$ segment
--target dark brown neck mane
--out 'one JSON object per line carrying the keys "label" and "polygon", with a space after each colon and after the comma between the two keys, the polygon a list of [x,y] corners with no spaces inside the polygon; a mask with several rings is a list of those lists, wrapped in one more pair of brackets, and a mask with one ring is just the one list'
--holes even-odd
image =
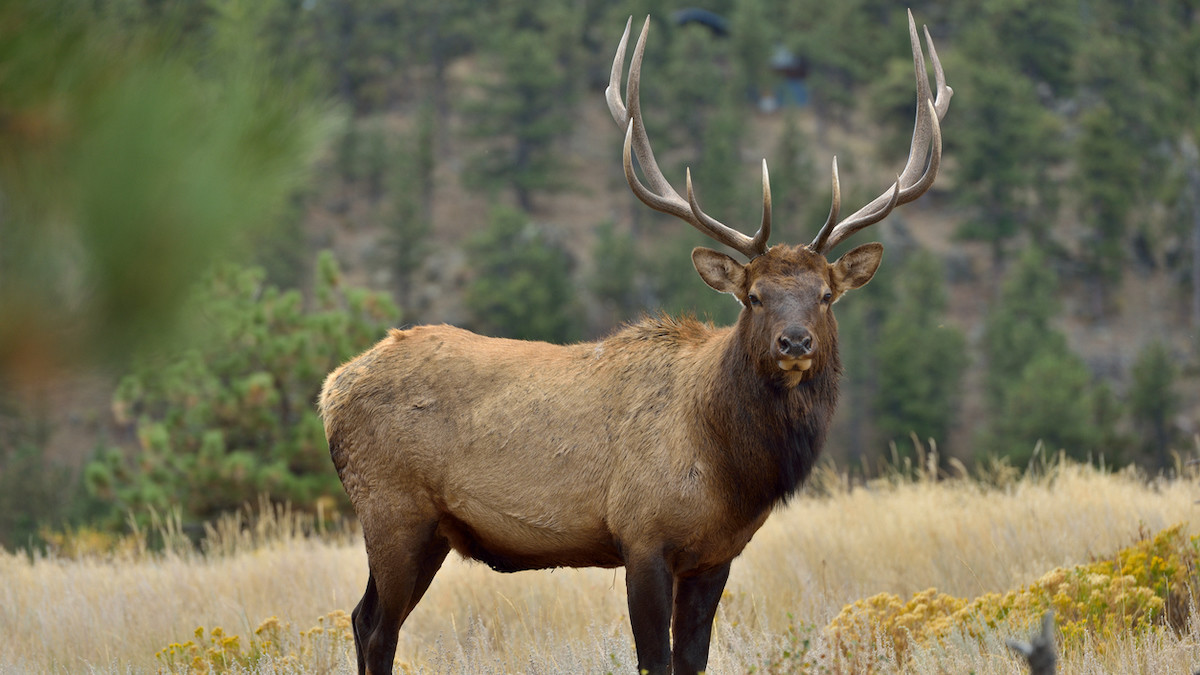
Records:
{"label": "dark brown neck mane", "polygon": [[841,367],[836,341],[828,347],[824,362],[814,367],[813,374],[795,387],[784,386],[782,377],[775,373],[764,376],[753,355],[745,346],[746,336],[736,328],[727,335],[715,386],[707,388],[702,397],[696,441],[706,449],[723,481],[734,488],[727,491],[734,512],[750,520],[778,504],[785,503],[798,489],[810,473],[820,454],[837,401]]}

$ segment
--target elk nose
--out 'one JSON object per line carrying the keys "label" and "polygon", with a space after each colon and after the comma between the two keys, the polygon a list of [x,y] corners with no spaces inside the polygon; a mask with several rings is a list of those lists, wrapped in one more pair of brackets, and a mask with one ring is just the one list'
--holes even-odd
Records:
{"label": "elk nose", "polygon": [[811,354],[815,348],[814,339],[808,328],[794,328],[786,331],[777,338],[781,354],[793,357],[802,357]]}

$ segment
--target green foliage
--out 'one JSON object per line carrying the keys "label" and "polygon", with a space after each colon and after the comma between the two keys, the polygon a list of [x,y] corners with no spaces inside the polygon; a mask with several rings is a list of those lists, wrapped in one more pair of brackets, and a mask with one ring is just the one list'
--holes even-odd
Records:
{"label": "green foliage", "polygon": [[694,316],[711,321],[717,325],[730,325],[735,321],[741,309],[740,303],[732,296],[715,291],[700,278],[689,255],[695,246],[718,247],[713,240],[689,228],[688,232],[665,239],[653,254],[657,264],[650,272],[649,284],[654,296],[652,306],[670,314]]}
{"label": "green foliage", "polygon": [[810,141],[800,128],[797,111],[789,108],[784,111],[783,128],[775,154],[770,163],[770,173],[772,189],[773,216],[778,222],[792,224],[786,231],[800,233],[810,232],[814,235],[827,214],[830,192],[816,190],[811,187],[817,174]]}
{"label": "green foliage", "polygon": [[1035,0],[976,0],[955,4],[951,11],[955,20],[970,26],[972,30],[987,29],[1004,48],[993,53],[991,61],[1001,60],[1020,75],[1036,82],[1048,84],[1058,95],[1069,94],[1073,86],[1075,61],[1083,38],[1082,12],[1078,6],[1065,3],[1048,3]]}
{"label": "green foliage", "polygon": [[402,139],[403,149],[394,153],[396,158],[389,181],[390,208],[386,212],[384,221],[389,230],[392,253],[391,260],[397,293],[403,307],[410,308],[414,301],[413,292],[414,276],[428,253],[428,238],[432,230],[433,173],[435,168],[433,107],[426,104],[423,108],[416,130]]}
{"label": "green foliage", "polygon": [[908,259],[898,274],[896,296],[880,329],[876,350],[877,373],[879,385],[875,400],[875,422],[881,438],[898,442],[899,447],[909,447],[905,441],[912,432],[922,439],[945,440],[956,416],[961,376],[967,364],[966,341],[961,331],[943,323],[948,300],[939,261],[929,253],[917,253]]}
{"label": "green foliage", "polygon": [[564,61],[568,54],[554,49],[563,46],[554,39],[558,34],[550,20],[562,12],[555,12],[546,17],[519,16],[513,30],[486,45],[487,79],[479,83],[479,95],[466,110],[470,123],[469,136],[486,141],[486,150],[472,157],[467,176],[470,184],[490,189],[505,188],[512,189],[520,209],[532,211],[534,193],[560,191],[568,186],[564,179],[564,162],[557,142],[570,131],[573,121],[574,89]]}
{"label": "green foliage", "polygon": [[71,518],[78,484],[68,467],[47,463],[39,445],[29,442],[18,445],[12,445],[0,442],[0,548],[14,549],[28,545],[38,539],[41,527],[48,523],[59,525]]}
{"label": "green foliage", "polygon": [[595,243],[592,258],[596,262],[587,285],[591,293],[602,304],[609,314],[608,324],[632,320],[641,308],[639,274],[641,266],[634,239],[629,233],[618,230],[610,220],[597,226]]}
{"label": "green foliage", "polygon": [[985,385],[990,411],[988,428],[980,439],[980,454],[1009,457],[1018,464],[1026,463],[1040,441],[1049,453],[1063,448],[1071,457],[1082,458],[1093,452],[1108,450],[1107,442],[1115,436],[1113,428],[1117,420],[1099,413],[1108,411],[1104,391],[1094,387],[1092,376],[1080,358],[1069,350],[1064,334],[1051,326],[1051,319],[1057,313],[1055,276],[1037,247],[1029,247],[1003,285],[997,305],[989,313],[986,321],[983,347],[987,365]]}
{"label": "green foliage", "polygon": [[489,226],[468,242],[468,261],[476,277],[466,289],[464,303],[472,314],[475,329],[487,335],[562,343],[577,339],[581,322],[581,314],[570,273],[572,261],[566,252],[549,241],[545,233],[522,213],[507,207],[498,207],[493,210]]}
{"label": "green foliage", "polygon": [[[844,372],[839,387],[840,399],[833,433],[836,437],[826,444],[829,451],[838,463],[857,464],[865,460],[874,460],[887,449],[879,443],[881,434],[876,432],[875,423],[878,418],[876,407],[880,394],[879,387],[881,367],[878,360],[882,325],[889,315],[889,309],[895,302],[895,290],[898,286],[898,265],[886,252],[884,260],[870,283],[839,300],[834,306],[839,328],[839,348]],[[845,455],[835,455],[844,448]],[[832,257],[840,252],[836,248]]]}
{"label": "green foliage", "polygon": [[[667,52],[667,61],[663,71],[646,72],[647,68],[643,69],[647,89],[655,89],[662,102],[649,109],[653,117],[666,121],[667,134],[652,136],[663,148],[691,146],[695,158],[703,157],[707,131],[715,111],[726,104],[727,77],[721,66],[722,57],[728,54],[728,44],[715,38],[708,29],[694,24],[690,24],[676,30]],[[656,73],[660,73],[651,88],[649,84]]]}
{"label": "green foliage", "polygon": [[776,41],[774,35],[777,27],[768,14],[768,0],[741,0],[732,7],[730,22],[731,37],[738,67],[737,80],[737,88],[757,99],[765,90],[769,90],[773,80],[769,68],[772,48]]}
{"label": "green foliage", "polygon": [[850,0],[836,3],[787,3],[773,12],[783,26],[782,36],[792,50],[805,58],[810,65],[809,82],[815,105],[822,114],[829,112],[831,117],[839,116],[856,107],[859,102],[856,98],[860,85],[874,80],[881,64],[894,55],[897,48],[906,43],[906,20],[903,7],[878,0]]}
{"label": "green foliage", "polygon": [[1016,378],[1007,383],[1001,405],[991,410],[991,421],[987,434],[981,441],[981,450],[992,455],[1008,457],[1020,467],[1027,463],[1040,442],[1047,453],[1063,449],[1073,458],[1083,459],[1101,449],[1105,437],[1103,433],[1114,421],[1096,419],[1096,396],[1091,375],[1083,362],[1075,354],[1044,349],[1033,353]]}
{"label": "green foliage", "polygon": [[1034,355],[1043,351],[1063,355],[1067,350],[1065,336],[1051,326],[1051,321],[1059,311],[1056,295],[1057,279],[1044,254],[1036,246],[1026,249],[1004,282],[996,306],[990,309],[985,320],[983,350],[987,365],[985,388],[991,404],[998,407],[1006,396],[1008,383],[1015,379]]}
{"label": "green foliage", "polygon": [[1179,524],[1092,563],[1054,569],[1025,587],[1002,593],[987,593],[969,601],[930,589],[915,593],[909,601],[885,592],[846,606],[827,628],[843,650],[857,644],[870,644],[880,632],[901,659],[906,659],[913,645],[944,642],[957,632],[979,640],[998,631],[1027,630],[1039,622],[1047,610],[1053,610],[1065,651],[1080,649],[1086,642],[1110,640],[1120,635],[1145,634],[1161,626],[1183,631],[1188,621],[1188,610],[1196,602],[1198,540],[1184,535]]}
{"label": "green foliage", "polygon": [[1080,121],[1081,133],[1076,143],[1076,151],[1078,170],[1076,181],[1081,204],[1081,214],[1092,231],[1085,249],[1090,272],[1101,281],[1111,283],[1119,281],[1125,257],[1126,235],[1130,213],[1136,204],[1138,195],[1138,174],[1143,152],[1128,136],[1112,133],[1120,125],[1111,108],[1102,104],[1082,114]]}
{"label": "green foliage", "polygon": [[1161,468],[1167,467],[1169,463],[1168,453],[1173,440],[1172,419],[1181,406],[1181,398],[1175,387],[1179,372],[1175,359],[1166,345],[1160,341],[1154,341],[1143,347],[1132,369],[1132,384],[1129,394],[1129,410],[1141,439],[1141,447],[1144,457]]}
{"label": "green foliage", "polygon": [[946,69],[958,73],[955,82],[956,95],[953,102],[954,133],[946,136],[947,152],[956,157],[956,194],[960,201],[971,208],[972,216],[962,227],[963,236],[991,243],[995,260],[1004,258],[1006,242],[1027,227],[1036,240],[1046,237],[1046,222],[1057,208],[1056,181],[1050,180],[1048,172],[1063,156],[1062,121],[1041,105],[1033,82],[1001,63],[990,59],[991,55],[1002,50],[987,27],[979,26],[966,42],[979,56],[947,63]]}
{"label": "green foliage", "polygon": [[315,301],[307,308],[300,293],[264,284],[262,270],[222,265],[210,274],[187,306],[194,323],[192,345],[178,352],[145,358],[121,382],[112,401],[117,422],[136,437],[138,448],[133,454],[112,446],[85,467],[86,483],[92,494],[110,502],[118,519],[125,511],[178,506],[187,521],[209,519],[260,494],[309,506],[320,500],[344,501],[341,487],[329,464],[322,426],[313,406],[325,373],[379,338],[398,313],[386,295],[346,286],[331,253],[320,256],[315,276]]}
{"label": "green foliage", "polygon": [[0,5],[0,95],[5,109],[0,129],[0,190],[5,206],[0,264],[0,305],[5,306],[5,321],[0,326],[0,376],[15,368],[36,368],[39,363],[93,356],[118,358],[146,337],[160,335],[184,291],[210,260],[242,235],[269,223],[301,180],[324,132],[323,111],[286,85],[266,76],[224,38],[245,29],[232,21],[214,21],[207,27],[208,42],[171,43],[172,26],[148,24],[130,27],[87,8],[90,3],[13,0]]}
{"label": "green foliage", "polygon": [[[709,30],[695,25],[689,25],[677,31],[669,50],[665,77],[657,87],[662,90],[662,112],[659,117],[666,120],[666,133],[659,137],[662,147],[690,147],[685,164],[690,166],[696,189],[696,196],[704,211],[723,221],[752,232],[757,228],[757,199],[747,198],[741,187],[758,178],[754,173],[741,171],[739,148],[745,131],[745,100],[740,83],[732,82],[728,72],[729,44],[714,38]],[[682,190],[684,166],[673,172],[660,158],[659,164]]]}

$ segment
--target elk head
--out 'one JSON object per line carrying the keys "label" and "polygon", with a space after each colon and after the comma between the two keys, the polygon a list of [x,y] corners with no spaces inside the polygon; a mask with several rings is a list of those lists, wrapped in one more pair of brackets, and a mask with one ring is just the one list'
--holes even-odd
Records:
{"label": "elk head", "polygon": [[[634,51],[626,88],[627,109],[619,94],[622,69],[632,21],[630,17],[615,57],[606,98],[615,121],[625,133],[623,161],[626,178],[634,194],[651,208],[680,218],[718,242],[746,256],[749,262],[744,264],[724,253],[698,246],[692,253],[693,262],[702,279],[715,290],[735,296],[744,307],[737,325],[757,346],[750,347],[761,371],[778,376],[791,387],[803,380],[809,371],[819,372],[836,345],[836,324],[830,308],[846,291],[860,287],[872,278],[882,258],[883,245],[876,243],[863,244],[831,263],[825,257],[831,249],[856,232],[885,218],[895,207],[915,200],[930,188],[936,178],[941,156],[940,118],[946,113],[953,90],[945,84],[944,73],[926,28],[925,34],[936,76],[936,99],[932,95],[916,25],[910,11],[908,18],[917,87],[916,118],[908,162],[891,187],[856,212],[839,221],[840,191],[836,156],[832,164],[832,204],[827,221],[808,246],[766,246],[771,230],[771,198],[767,164],[762,164],[763,206],[761,225],[752,237],[726,226],[702,211],[695,196],[689,169],[686,174],[686,200],[667,182],[655,159],[642,118],[639,96],[642,57],[650,22],[648,16]],[[632,157],[636,154],[649,186],[643,184],[634,171]]]}

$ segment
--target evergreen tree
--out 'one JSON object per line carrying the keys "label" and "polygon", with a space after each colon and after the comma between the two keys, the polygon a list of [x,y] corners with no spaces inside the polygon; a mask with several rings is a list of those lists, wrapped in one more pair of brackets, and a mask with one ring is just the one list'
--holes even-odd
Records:
{"label": "evergreen tree", "polygon": [[861,85],[876,79],[881,62],[885,63],[906,40],[900,42],[901,29],[907,25],[904,7],[880,0],[849,0],[832,3],[788,3],[774,13],[785,28],[781,33],[789,48],[809,65],[808,81],[813,103],[820,116],[844,120],[849,117],[848,113],[861,104]]}
{"label": "evergreen tree", "polygon": [[962,232],[966,237],[986,241],[991,245],[994,263],[1004,260],[1006,243],[1026,228],[1037,242],[1047,237],[1046,221],[1052,219],[1058,206],[1057,183],[1049,178],[1049,172],[1063,155],[1059,120],[1041,105],[1033,82],[1013,69],[992,61],[993,54],[1003,51],[985,26],[979,26],[966,40],[971,60],[946,66],[955,68],[954,134],[946,136],[947,152],[956,157],[957,198],[970,208],[972,215],[964,224]]}
{"label": "evergreen tree", "polygon": [[[653,120],[665,120],[664,133],[657,133],[659,128],[651,126],[651,119],[647,119],[648,132],[662,150],[683,147],[692,149],[690,155],[692,162],[705,157],[707,144],[715,140],[717,135],[709,133],[718,110],[729,103],[727,92],[729,88],[727,73],[723,65],[727,65],[727,43],[716,39],[707,28],[691,24],[678,29],[668,48],[668,58],[663,75],[651,86],[642,88],[643,96],[653,89],[660,102],[649,108],[643,102],[643,109],[653,111]],[[694,170],[694,177],[701,185],[706,184]],[[735,139],[726,139],[726,143],[735,143],[737,134],[734,129]],[[726,175],[722,172],[711,178],[715,180]],[[660,165],[667,166],[660,159]]]}
{"label": "evergreen tree", "polygon": [[651,305],[669,314],[691,316],[711,321],[717,325],[729,325],[735,321],[742,305],[731,295],[716,292],[700,278],[693,264],[690,253],[697,246],[712,248],[717,246],[713,240],[688,227],[686,232],[665,238],[657,248],[654,259],[659,262],[648,272],[650,276],[649,283],[655,297]]}
{"label": "evergreen tree", "polygon": [[987,364],[985,384],[989,410],[989,424],[980,439],[981,454],[1010,457],[1018,466],[1026,462],[1040,440],[1049,453],[1063,448],[1071,457],[1082,459],[1092,453],[1108,450],[1116,420],[1104,415],[1110,408],[1095,386],[1086,365],[1068,347],[1065,336],[1050,324],[1057,311],[1055,276],[1037,247],[1029,247],[1004,282],[998,302],[986,317],[983,349]]}
{"label": "evergreen tree", "polygon": [[800,127],[797,113],[792,107],[784,110],[783,130],[770,169],[774,215],[781,223],[794,223],[787,231],[799,233],[816,232],[828,210],[827,192],[813,189],[816,172],[808,139]]}
{"label": "evergreen tree", "polygon": [[897,275],[896,301],[889,306],[877,342],[878,389],[874,404],[877,430],[884,440],[903,441],[913,432],[921,439],[933,438],[944,442],[954,421],[960,396],[959,384],[967,362],[965,337],[960,331],[943,323],[948,301],[938,260],[929,253],[917,253],[907,260]]}
{"label": "evergreen tree", "polygon": [[1141,449],[1144,457],[1159,468],[1169,467],[1169,453],[1172,441],[1172,418],[1180,408],[1181,400],[1174,386],[1178,376],[1178,369],[1168,347],[1160,341],[1154,341],[1145,346],[1141,351],[1132,369],[1132,384],[1129,394],[1129,408],[1135,426],[1141,438]]}
{"label": "evergreen tree", "polygon": [[770,71],[771,52],[775,41],[773,37],[776,27],[767,13],[768,9],[766,0],[741,0],[733,6],[730,29],[733,46],[733,56],[737,65],[736,81],[745,99],[756,101],[769,90],[774,78]]}
{"label": "evergreen tree", "polygon": [[1009,458],[1017,467],[1026,465],[1039,441],[1048,455],[1063,449],[1071,458],[1084,459],[1101,450],[1114,422],[1110,419],[1098,419],[1096,394],[1091,375],[1083,362],[1073,352],[1044,348],[1033,353],[1008,384],[1001,404],[991,410],[990,424],[980,446],[984,453]]}
{"label": "evergreen tree", "polygon": [[487,141],[488,149],[472,158],[467,177],[472,185],[489,189],[507,188],[512,190],[520,209],[530,213],[534,207],[533,195],[538,192],[552,192],[566,188],[564,161],[558,143],[570,131],[574,117],[575,87],[567,69],[571,57],[567,51],[554,49],[562,46],[561,34],[548,19],[560,13],[547,16],[521,11],[513,19],[515,27],[496,36],[486,47],[487,61],[494,70],[479,86],[480,96],[466,109],[470,120],[469,136]]}
{"label": "evergreen tree", "polygon": [[[705,212],[742,230],[753,233],[761,223],[761,173],[742,163],[739,150],[744,129],[744,105],[730,96],[731,92],[727,87],[718,97],[709,123],[704,131],[701,155],[691,170],[697,199]],[[749,180],[755,180],[753,198],[748,192]]]}
{"label": "evergreen tree", "polygon": [[882,435],[877,429],[878,416],[876,406],[880,396],[882,367],[879,360],[882,326],[896,300],[900,263],[887,258],[869,284],[858,290],[847,300],[833,305],[839,326],[838,335],[839,349],[844,371],[839,387],[841,397],[827,450],[838,464],[856,464],[876,460],[884,449],[878,443]]}
{"label": "evergreen tree", "polygon": [[1003,60],[1006,65],[1032,81],[1048,85],[1059,97],[1071,94],[1075,79],[1074,65],[1084,36],[1083,13],[1079,6],[1070,3],[1040,2],[1036,0],[970,0],[954,4],[949,10],[952,22],[968,27],[969,31],[986,30],[993,35],[997,44],[1004,45],[1004,49],[993,53],[989,61]]}
{"label": "evergreen tree", "polygon": [[415,299],[413,291],[415,273],[419,270],[428,252],[428,239],[432,230],[432,209],[435,126],[433,119],[433,106],[427,104],[422,108],[416,129],[401,139],[401,147],[393,156],[388,189],[390,203],[383,217],[391,249],[390,264],[397,294],[402,308],[408,311],[412,310]]}
{"label": "evergreen tree", "polygon": [[129,510],[178,506],[187,522],[207,520],[261,494],[306,507],[326,499],[347,506],[336,474],[330,471],[323,427],[313,406],[326,373],[380,338],[398,314],[386,295],[345,286],[333,257],[326,252],[318,261],[314,302],[307,306],[298,290],[283,290],[265,283],[263,270],[226,265],[215,269],[188,305],[189,315],[196,317],[185,348],[144,355],[119,385],[112,402],[117,425],[128,429],[140,445],[133,455],[115,446],[102,451],[85,469],[88,491],[111,506],[112,523],[120,523]]}
{"label": "evergreen tree", "polygon": [[1095,310],[1097,314],[1107,310],[1109,290],[1119,284],[1126,257],[1128,220],[1137,202],[1138,174],[1142,153],[1129,137],[1113,133],[1117,120],[1111,109],[1104,103],[1084,113],[1080,121],[1080,135],[1076,143],[1076,184],[1081,203],[1081,216],[1090,229],[1083,250],[1085,265],[1095,287],[1097,300]]}
{"label": "evergreen tree", "polygon": [[1005,280],[996,304],[986,315],[983,339],[983,351],[987,367],[985,389],[991,405],[998,409],[1002,405],[1011,381],[1015,380],[1034,354],[1044,351],[1064,355],[1067,351],[1065,335],[1051,326],[1051,321],[1058,312],[1056,296],[1057,280],[1044,255],[1037,247],[1032,246],[1026,249]]}
{"label": "evergreen tree", "polygon": [[550,242],[540,228],[530,222],[524,214],[507,207],[498,207],[493,210],[489,226],[472,238],[468,245],[468,262],[476,276],[465,291],[464,303],[473,315],[474,329],[488,335],[563,343],[579,337],[580,310],[570,274],[572,262],[567,253]]}
{"label": "evergreen tree", "polygon": [[620,231],[610,220],[598,225],[592,258],[596,262],[588,285],[592,295],[603,305],[607,315],[604,328],[609,328],[614,323],[634,319],[643,306],[639,296],[639,264],[635,240],[626,232]]}

